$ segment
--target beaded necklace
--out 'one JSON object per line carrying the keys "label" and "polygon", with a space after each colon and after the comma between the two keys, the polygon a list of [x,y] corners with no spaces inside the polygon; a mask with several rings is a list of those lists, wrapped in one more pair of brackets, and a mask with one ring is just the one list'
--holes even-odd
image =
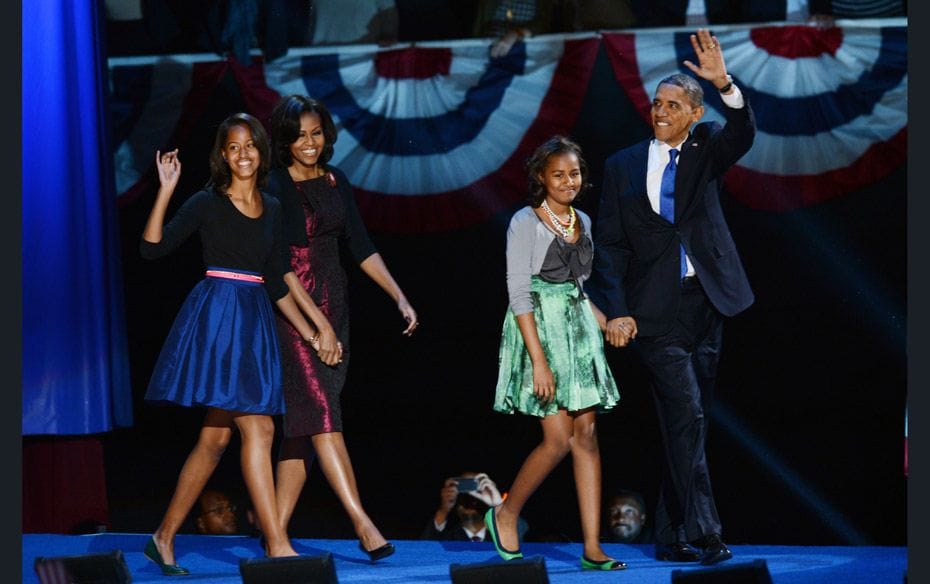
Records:
{"label": "beaded necklace", "polygon": [[561,220],[551,209],[545,199],[544,199],[541,205],[548,216],[553,227],[566,239],[570,238],[574,233],[574,229],[576,221],[576,214],[573,207],[569,205],[569,214],[570,216],[568,221]]}

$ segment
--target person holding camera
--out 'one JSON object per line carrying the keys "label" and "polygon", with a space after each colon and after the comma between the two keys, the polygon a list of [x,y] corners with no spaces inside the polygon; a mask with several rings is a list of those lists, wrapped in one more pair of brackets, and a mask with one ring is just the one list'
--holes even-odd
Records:
{"label": "person holding camera", "polygon": [[[447,478],[440,492],[440,503],[431,522],[426,527],[421,538],[430,540],[453,541],[489,541],[484,516],[489,508],[501,503],[503,499],[496,485],[486,473],[464,472],[460,476]],[[520,517],[519,536],[521,540],[528,528],[526,522]]]}

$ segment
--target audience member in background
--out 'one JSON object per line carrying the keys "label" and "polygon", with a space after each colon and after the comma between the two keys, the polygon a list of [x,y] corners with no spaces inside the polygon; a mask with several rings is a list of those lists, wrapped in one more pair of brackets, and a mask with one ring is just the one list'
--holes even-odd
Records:
{"label": "audience member in background", "polygon": [[636,26],[636,17],[631,0],[574,0],[571,2],[573,21],[572,31],[584,31],[607,30],[630,28]]}
{"label": "audience member in background", "polygon": [[823,28],[834,26],[835,19],[902,17],[907,15],[905,0],[876,0],[865,2],[850,0],[689,0],[677,3],[665,2],[659,3],[648,0],[632,0],[637,16],[639,26],[676,26],[693,25],[783,22],[804,23]]}
{"label": "audience member in background", "polygon": [[230,535],[237,534],[239,529],[236,506],[224,492],[213,489],[204,490],[198,500],[199,510],[195,522],[198,533],[209,535]]}
{"label": "audience member in background", "polygon": [[651,0],[632,0],[638,27],[660,27],[694,25],[778,22],[786,20],[789,14],[798,19],[798,14],[804,11],[808,0],[684,0],[676,2],[655,2]]}
{"label": "audience member in background", "polygon": [[309,44],[307,25],[311,7],[309,2],[289,0],[106,0],[107,49],[110,55],[136,55],[209,52],[224,56],[230,54],[245,65],[251,61],[251,51],[257,48],[261,50],[265,59],[271,61],[286,54],[289,47]]}
{"label": "audience member in background", "polygon": [[[484,517],[490,507],[500,504],[503,499],[496,485],[485,473],[464,472],[456,477],[451,477],[446,479],[440,492],[440,503],[432,520],[423,532],[422,539],[450,541],[490,541],[486,528]],[[527,523],[520,517],[520,541],[527,530]]]}
{"label": "audience member in background", "polygon": [[313,0],[310,7],[309,44],[317,45],[364,44],[377,44],[385,46],[397,43],[399,34],[399,20],[397,7],[394,0]]}
{"label": "audience member in background", "polygon": [[142,0],[105,0],[104,4],[105,12],[106,39],[107,45],[106,50],[109,55],[134,55],[159,53],[164,50],[164,46],[160,45],[152,35],[149,24],[159,18],[158,14],[144,13]]}
{"label": "audience member in background", "polygon": [[506,275],[509,303],[504,319],[499,351],[499,368],[493,410],[507,414],[519,413],[540,419],[542,440],[525,459],[504,502],[488,510],[485,520],[499,555],[506,560],[522,558],[518,535],[518,518],[527,500],[565,457],[571,454],[583,538],[582,569],[617,570],[627,565],[606,555],[600,543],[601,465],[595,419],[598,413],[612,409],[621,399],[604,354],[603,318],[583,292],[583,284],[591,272],[594,253],[590,218],[572,205],[587,183],[587,168],[578,145],[562,136],[554,136],[535,149],[526,166],[529,189],[528,204],[515,212],[510,221],[506,241]]}
{"label": "audience member in background", "polygon": [[609,501],[606,512],[607,536],[605,540],[612,543],[630,543],[634,544],[647,543],[655,543],[651,527],[648,521],[644,499],[638,492],[622,490],[616,493]]}
{"label": "audience member in background", "polygon": [[907,17],[906,0],[876,0],[869,2],[864,2],[853,0],[810,0],[809,5],[806,0],[804,2],[809,13],[809,23],[824,28],[835,26],[835,19],[877,18],[902,17]]}
{"label": "audience member in background", "polygon": [[[297,330],[282,318],[278,320],[284,377],[284,394],[287,407],[277,469],[276,493],[280,526],[286,529],[315,458],[326,479],[350,517],[362,550],[374,561],[394,553],[394,547],[383,536],[363,507],[343,434],[340,398],[346,379],[349,356],[350,315],[348,277],[340,259],[345,254],[392,299],[406,325],[399,333],[410,337],[418,326],[416,313],[371,240],[359,212],[348,177],[338,168],[329,164],[338,134],[331,114],[322,102],[298,94],[283,97],[270,114],[276,167],[270,172],[267,192],[281,201],[285,241],[291,247],[287,260],[293,270],[284,280],[298,297],[308,294],[321,308],[328,323],[320,323],[320,348],[306,346]],[[326,360],[337,350],[345,357],[336,363]]]}
{"label": "audience member in background", "polygon": [[473,33],[473,37],[491,37],[495,39],[490,48],[490,56],[494,58],[501,57],[509,53],[514,44],[528,37],[542,33],[551,32],[552,14],[553,6],[557,0],[479,0]]}
{"label": "audience member in background", "polygon": [[399,41],[404,42],[455,39],[466,39],[471,37],[475,20],[476,7],[474,2],[464,2],[460,0],[402,0],[397,3],[399,26]]}

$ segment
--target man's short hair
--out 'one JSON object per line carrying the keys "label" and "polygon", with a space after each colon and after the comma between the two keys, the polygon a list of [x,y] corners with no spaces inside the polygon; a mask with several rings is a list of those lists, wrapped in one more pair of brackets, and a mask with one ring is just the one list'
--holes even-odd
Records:
{"label": "man's short hair", "polygon": [[628,499],[633,501],[641,513],[646,513],[646,507],[643,497],[637,492],[629,490],[618,490],[613,496],[610,501],[611,506],[617,501],[623,499]]}
{"label": "man's short hair", "polygon": [[703,106],[703,99],[704,93],[702,88],[695,78],[689,75],[681,73],[676,73],[663,79],[658,83],[657,88],[663,84],[668,84],[680,87],[684,90],[688,98],[691,103],[692,107],[699,107]]}

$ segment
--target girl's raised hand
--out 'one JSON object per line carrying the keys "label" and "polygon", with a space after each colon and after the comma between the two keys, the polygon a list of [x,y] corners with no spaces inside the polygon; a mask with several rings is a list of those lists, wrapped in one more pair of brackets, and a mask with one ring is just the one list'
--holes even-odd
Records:
{"label": "girl's raised hand", "polygon": [[177,186],[181,171],[181,164],[178,157],[178,149],[163,154],[159,151],[156,151],[156,164],[160,183],[162,187],[172,190]]}

